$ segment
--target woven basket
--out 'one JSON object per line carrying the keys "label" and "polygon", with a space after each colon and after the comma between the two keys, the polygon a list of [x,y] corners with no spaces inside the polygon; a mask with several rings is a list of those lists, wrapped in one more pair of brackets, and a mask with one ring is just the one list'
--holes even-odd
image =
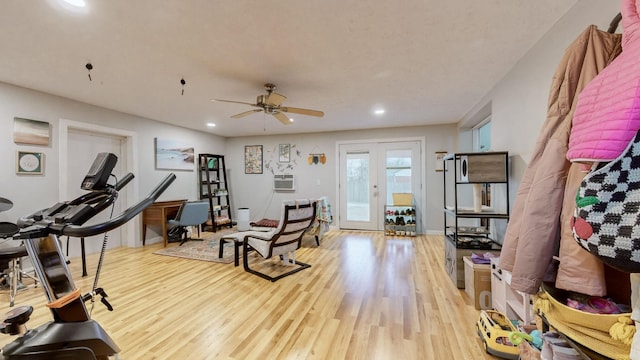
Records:
{"label": "woven basket", "polygon": [[635,331],[634,322],[630,319],[631,313],[617,314],[594,314],[575,309],[565,305],[554,296],[559,296],[559,291],[543,285],[543,291],[535,297],[534,308],[545,317],[549,325],[563,333],[577,343],[613,359],[629,359],[630,347]]}
{"label": "woven basket", "polygon": [[392,193],[393,203],[394,206],[411,206],[413,203],[413,197],[412,193]]}

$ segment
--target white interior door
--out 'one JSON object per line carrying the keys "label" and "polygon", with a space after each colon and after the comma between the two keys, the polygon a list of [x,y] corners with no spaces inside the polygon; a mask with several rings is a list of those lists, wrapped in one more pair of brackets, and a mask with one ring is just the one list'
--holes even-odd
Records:
{"label": "white interior door", "polygon": [[393,204],[393,193],[413,193],[415,206],[420,209],[422,179],[420,141],[391,141],[387,142],[348,144],[341,144],[339,148],[340,164],[339,209],[340,213],[339,226],[343,229],[374,230],[384,230],[384,206]]}
{"label": "white interior door", "polygon": [[[118,176],[124,176],[126,172],[126,156],[123,156],[123,146],[125,142],[123,137],[89,132],[75,129],[70,129],[68,133],[69,150],[67,154],[69,165],[68,169],[67,195],[70,200],[88,192],[80,188],[81,183],[98,153],[105,152],[114,153],[119,159],[112,173]],[[101,250],[104,234],[85,238],[85,248],[87,253],[95,253]],[[124,236],[122,235],[123,227],[107,232],[108,238],[108,248],[123,246],[122,240]],[[87,225],[108,220],[111,216],[111,207],[87,221]],[[80,239],[70,238],[69,257],[80,256]],[[123,201],[117,200],[113,209],[113,215],[117,216],[126,207]],[[126,199],[126,187],[119,193],[119,199]],[[67,238],[63,237],[63,245],[66,245]],[[115,179],[111,178],[108,183],[114,183]]]}

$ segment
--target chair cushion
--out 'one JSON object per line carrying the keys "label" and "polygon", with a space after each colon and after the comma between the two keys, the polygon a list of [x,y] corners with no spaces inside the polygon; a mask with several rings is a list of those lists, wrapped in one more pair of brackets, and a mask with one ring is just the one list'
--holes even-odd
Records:
{"label": "chair cushion", "polygon": [[250,224],[251,226],[262,227],[268,227],[277,228],[279,224],[279,220],[276,220],[264,218],[256,222],[251,222]]}
{"label": "chair cushion", "polygon": [[255,237],[267,240],[272,239],[274,232],[272,229],[271,231],[250,231],[238,232],[224,235],[220,238],[225,239],[232,239],[235,241],[243,242],[245,236],[250,235],[253,237]]}
{"label": "chair cushion", "polygon": [[[263,257],[267,258],[269,251],[270,245],[270,241],[266,241],[258,238],[252,237],[248,237],[248,244],[254,249]],[[273,249],[272,256],[276,256],[293,251],[295,251],[298,247],[298,243],[292,243],[282,246],[278,246]]]}

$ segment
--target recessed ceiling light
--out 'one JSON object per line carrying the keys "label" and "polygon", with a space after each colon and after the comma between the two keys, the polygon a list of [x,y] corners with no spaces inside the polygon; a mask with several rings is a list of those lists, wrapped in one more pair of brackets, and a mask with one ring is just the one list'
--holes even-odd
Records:
{"label": "recessed ceiling light", "polygon": [[213,123],[207,123],[206,125],[209,127],[214,127],[217,125]]}
{"label": "recessed ceiling light", "polygon": [[47,0],[53,8],[66,13],[69,14],[82,16],[88,14],[90,10],[90,7],[86,0]]}
{"label": "recessed ceiling light", "polygon": [[70,5],[76,7],[82,8],[86,6],[86,4],[85,0],[63,0],[65,3]]}
{"label": "recessed ceiling light", "polygon": [[374,114],[379,115],[381,115],[385,113],[385,110],[383,109],[378,109],[374,111]]}

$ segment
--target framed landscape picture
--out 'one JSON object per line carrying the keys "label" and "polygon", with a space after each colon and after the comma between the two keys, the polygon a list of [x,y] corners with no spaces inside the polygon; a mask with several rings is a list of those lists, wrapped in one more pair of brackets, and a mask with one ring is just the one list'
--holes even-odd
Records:
{"label": "framed landscape picture", "polygon": [[175,170],[184,170],[193,171],[195,166],[194,147],[179,140],[160,138],[155,138],[155,165],[156,169]]}
{"label": "framed landscape picture", "polygon": [[244,155],[245,165],[245,174],[263,174],[263,149],[262,145],[250,145],[245,147]]}
{"label": "framed landscape picture", "polygon": [[14,142],[18,144],[40,145],[49,146],[50,130],[50,126],[48,122],[34,120],[14,117]]}

